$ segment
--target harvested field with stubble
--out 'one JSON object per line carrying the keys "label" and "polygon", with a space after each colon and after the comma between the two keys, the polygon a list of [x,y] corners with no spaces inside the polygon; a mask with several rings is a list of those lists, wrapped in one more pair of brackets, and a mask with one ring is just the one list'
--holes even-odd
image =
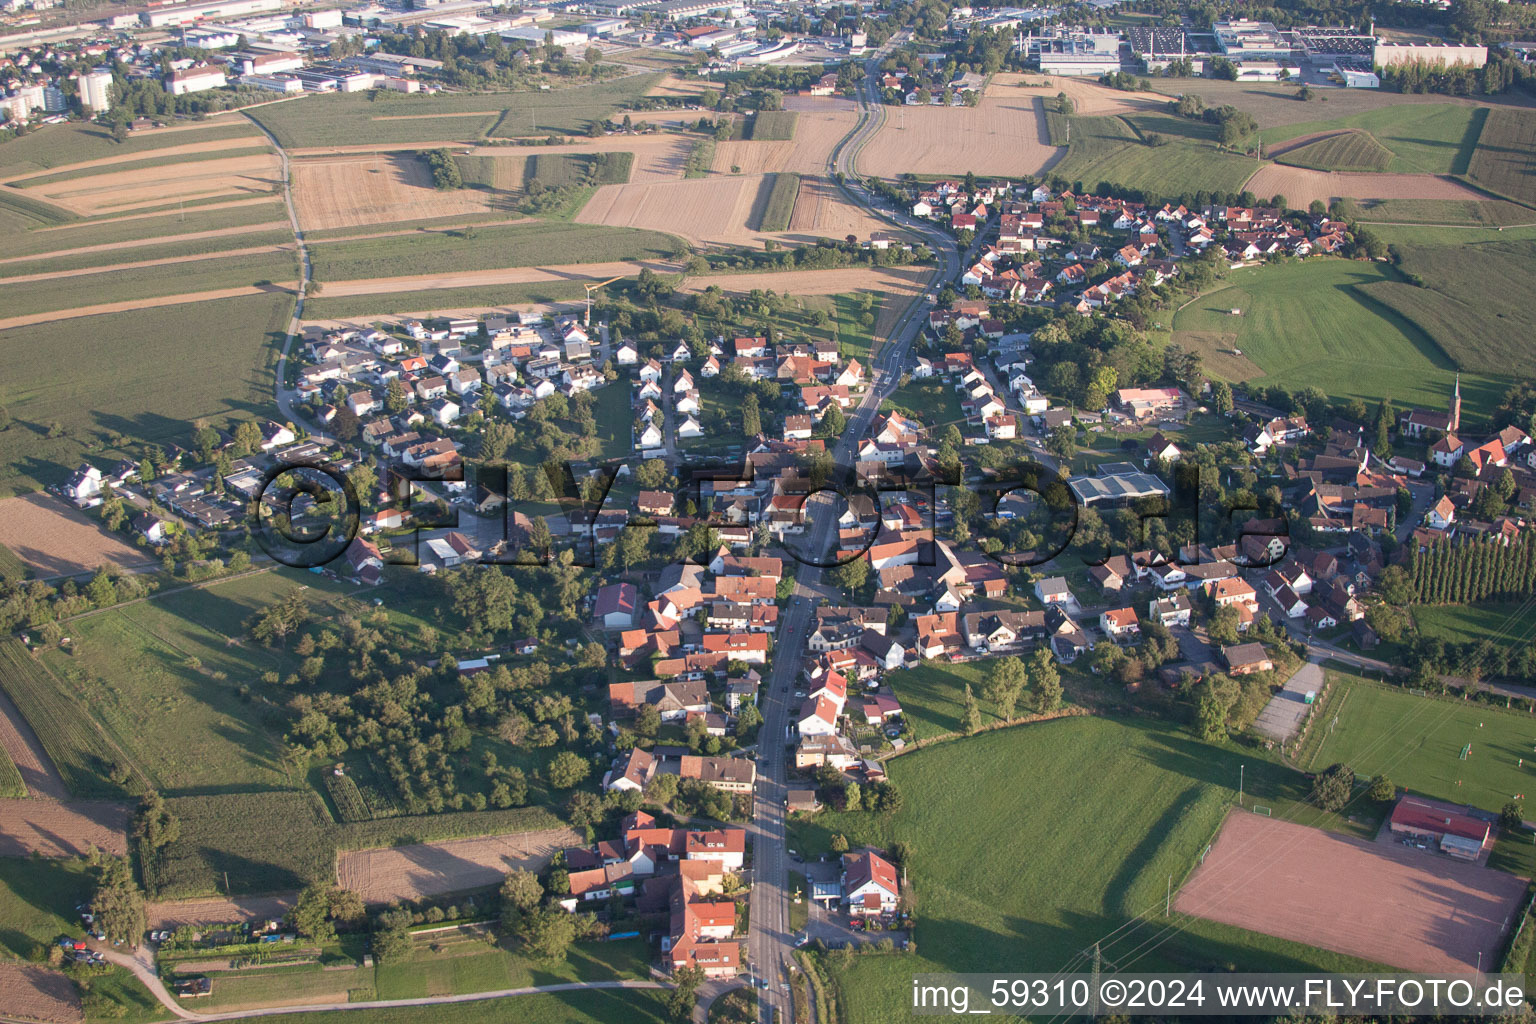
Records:
{"label": "harvested field with stubble", "polygon": [[20,964],[0,964],[0,1004],[7,1017],[42,1024],[75,1024],[84,1020],[82,1005],[73,983],[62,973],[36,966]]}
{"label": "harvested field with stubble", "polygon": [[755,241],[756,235],[748,225],[757,221],[760,205],[766,202],[770,181],[765,175],[747,175],[736,177],[721,176],[671,182],[601,186],[576,218],[577,222],[670,231],[695,242],[732,244]]}
{"label": "harvested field with stubble", "polygon": [[713,168],[718,173],[729,173],[732,167],[739,167],[742,175],[785,171],[806,174],[824,173],[831,151],[857,122],[857,109],[852,100],[828,97],[788,96],[784,101],[786,109],[796,114],[793,141],[739,140],[717,143]]}
{"label": "harvested field with stubble", "polygon": [[49,494],[35,493],[0,500],[0,542],[30,566],[40,578],[83,574],[107,563],[126,568],[153,564],[157,561],[150,553],[127,544],[119,537],[104,530],[93,520],[64,504],[62,500]]}
{"label": "harvested field with stubble", "polygon": [[337,871],[340,884],[360,894],[366,903],[376,904],[410,900],[497,885],[506,873],[519,867],[539,871],[560,848],[581,844],[581,836],[570,828],[561,828],[387,848],[343,852],[339,857]]}
{"label": "harvested field with stubble", "polygon": [[439,190],[433,187],[430,168],[413,153],[390,153],[292,161],[295,206],[302,228],[311,230],[364,226],[430,218],[481,215],[496,209],[495,197],[473,189]]}
{"label": "harvested field with stubble", "polygon": [[1474,200],[1484,198],[1481,194],[1452,178],[1426,174],[1359,173],[1322,171],[1274,164],[1262,167],[1246,181],[1244,188],[1263,198],[1282,194],[1292,208],[1306,208],[1314,199],[1329,203],[1333,198],[1344,197],[1365,200],[1413,199],[1430,200]]}
{"label": "harvested field with stubble", "polygon": [[885,230],[888,234],[906,236],[902,232],[862,208],[848,202],[834,181],[818,176],[802,177],[788,230],[791,234],[803,238],[818,238],[823,237],[840,240],[852,233],[863,239],[873,232]]}
{"label": "harvested field with stubble", "polygon": [[1176,896],[1173,907],[1179,912],[1413,971],[1458,972],[1497,961],[1506,927],[1515,917],[1528,882],[1516,876],[1392,842],[1366,842],[1239,810],[1230,813],[1209,853]]}
{"label": "harvested field with stubble", "polygon": [[[84,217],[131,211],[183,200],[246,196],[271,193],[281,187],[279,157],[273,152],[216,159],[204,159],[114,171],[104,166],[101,173],[40,184],[25,190],[28,196],[47,201]],[[229,148],[249,148],[245,140],[231,140]]]}
{"label": "harvested field with stubble", "polygon": [[977,107],[906,107],[886,109],[884,123],[858,156],[862,173],[892,177],[900,173],[933,174],[959,174],[969,171],[985,175],[1025,176],[1042,173],[1054,163],[1063,150],[1051,144],[1040,90],[1027,90],[998,83],[1007,76],[998,75]]}

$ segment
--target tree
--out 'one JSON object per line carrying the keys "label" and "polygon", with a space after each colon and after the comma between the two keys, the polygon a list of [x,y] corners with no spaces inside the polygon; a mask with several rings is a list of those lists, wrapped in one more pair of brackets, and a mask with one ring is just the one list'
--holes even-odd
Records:
{"label": "tree", "polygon": [[180,835],[179,821],[168,809],[161,795],[156,791],[151,791],[144,799],[138,811],[135,822],[135,836],[149,852],[157,851],[176,841]]}
{"label": "tree", "polygon": [[854,594],[861,592],[867,583],[869,571],[869,563],[864,557],[859,557],[838,566],[833,572],[834,583],[847,593]]}
{"label": "tree", "polygon": [[387,387],[385,401],[386,411],[393,415],[404,411],[409,403],[407,394],[403,384],[397,379],[391,379]]}
{"label": "tree", "polygon": [[1234,407],[1234,402],[1232,390],[1229,384],[1224,381],[1217,381],[1213,386],[1212,394],[1213,406],[1218,414],[1226,415],[1231,413]]}
{"label": "tree", "polygon": [[1077,432],[1075,427],[1069,424],[1062,424],[1051,431],[1046,440],[1045,447],[1051,454],[1064,461],[1072,459],[1077,449]]}
{"label": "tree", "polygon": [[544,894],[543,887],[534,873],[525,869],[516,869],[505,877],[499,891],[503,931],[515,931],[523,915],[533,911],[539,906]]}
{"label": "tree", "polygon": [[564,960],[575,937],[575,917],[558,908],[545,908],[524,915],[518,934],[527,953],[533,958],[549,962],[558,962]]}
{"label": "tree", "polygon": [[678,789],[679,777],[671,773],[657,773],[651,780],[645,790],[646,797],[655,802],[662,805],[668,805],[675,798]]}
{"label": "tree", "polygon": [[1524,819],[1523,810],[1523,804],[1517,800],[1511,800],[1504,804],[1500,813],[1500,825],[1507,831],[1515,831],[1523,828]]}
{"label": "tree", "polygon": [[1055,711],[1060,707],[1063,690],[1060,681],[1060,676],[1053,658],[1048,648],[1040,647],[1031,657],[1029,665],[1029,674],[1032,681],[1034,706],[1038,713],[1047,714]]}
{"label": "tree", "polygon": [[665,999],[667,1011],[673,1021],[683,1024],[692,1020],[697,990],[704,979],[703,967],[694,966],[675,969],[673,976],[675,988],[669,992]]}
{"label": "tree", "polygon": [[133,947],[146,926],[143,894],[134,880],[132,870],[126,858],[113,858],[103,866],[95,893],[91,901],[91,910],[101,931],[110,939],[121,939]]}
{"label": "tree", "polygon": [[849,843],[847,837],[840,833],[834,835],[830,841],[830,847],[833,853],[845,853],[849,848]]}
{"label": "tree", "polygon": [[638,709],[635,719],[634,730],[637,735],[647,738],[651,738],[656,736],[661,724],[660,713],[656,706],[651,704],[647,704]]}
{"label": "tree", "polygon": [[972,691],[971,686],[967,683],[964,689],[964,708],[961,725],[962,731],[967,735],[972,735],[979,731],[982,725],[980,712],[978,703]]}
{"label": "tree", "polygon": [[745,439],[751,440],[761,433],[761,424],[759,403],[755,392],[748,392],[742,404],[742,431]]}
{"label": "tree", "polygon": [[572,751],[564,751],[554,757],[549,766],[548,777],[551,785],[559,789],[570,789],[577,785],[590,774],[590,764],[578,754]]}
{"label": "tree", "polygon": [[1023,663],[1016,655],[996,659],[988,673],[984,694],[994,705],[1000,718],[1006,721],[1011,721],[1027,681],[1027,673]]}
{"label": "tree", "polygon": [[1372,800],[1378,802],[1388,802],[1394,799],[1396,794],[1395,786],[1389,778],[1382,774],[1376,774],[1371,780],[1368,796]]}
{"label": "tree", "polygon": [[1342,763],[1335,763],[1327,768],[1315,778],[1309,799],[1317,806],[1326,811],[1338,811],[1348,803],[1352,796],[1355,777],[1353,769]]}
{"label": "tree", "polygon": [[360,896],[333,884],[317,883],[302,891],[293,909],[289,911],[286,920],[300,934],[320,944],[324,944],[334,940],[336,933],[333,920],[354,921],[362,918],[363,908]]}

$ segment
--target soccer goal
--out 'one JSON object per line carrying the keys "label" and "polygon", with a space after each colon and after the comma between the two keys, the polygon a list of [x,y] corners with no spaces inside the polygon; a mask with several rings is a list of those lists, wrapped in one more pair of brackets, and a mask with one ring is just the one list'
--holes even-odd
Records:
{"label": "soccer goal", "polygon": [[1254,813],[1272,817],[1272,808],[1268,806],[1254,804],[1251,809]]}

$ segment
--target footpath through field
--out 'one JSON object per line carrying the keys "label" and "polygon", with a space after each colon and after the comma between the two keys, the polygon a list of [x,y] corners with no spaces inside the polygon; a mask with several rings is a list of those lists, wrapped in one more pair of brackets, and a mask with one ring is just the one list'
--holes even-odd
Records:
{"label": "footpath through field", "polygon": [[110,962],[129,969],[167,1009],[183,1020],[206,1021],[244,1020],[249,1018],[320,1012],[425,1006],[481,1001],[542,993],[552,993],[590,989],[660,989],[666,987],[661,982],[630,980],[565,983],[453,995],[394,1000],[383,1000],[259,1008],[204,1014],[185,1009],[165,988],[157,974],[147,947],[141,947],[132,955],[106,949],[100,950]]}

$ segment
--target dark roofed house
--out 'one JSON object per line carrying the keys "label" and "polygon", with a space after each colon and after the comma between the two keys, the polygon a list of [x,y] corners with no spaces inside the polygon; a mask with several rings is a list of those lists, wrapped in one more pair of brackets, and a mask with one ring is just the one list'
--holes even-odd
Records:
{"label": "dark roofed house", "polygon": [[1243,675],[1274,669],[1274,664],[1261,643],[1246,643],[1221,647],[1221,655],[1230,675]]}

